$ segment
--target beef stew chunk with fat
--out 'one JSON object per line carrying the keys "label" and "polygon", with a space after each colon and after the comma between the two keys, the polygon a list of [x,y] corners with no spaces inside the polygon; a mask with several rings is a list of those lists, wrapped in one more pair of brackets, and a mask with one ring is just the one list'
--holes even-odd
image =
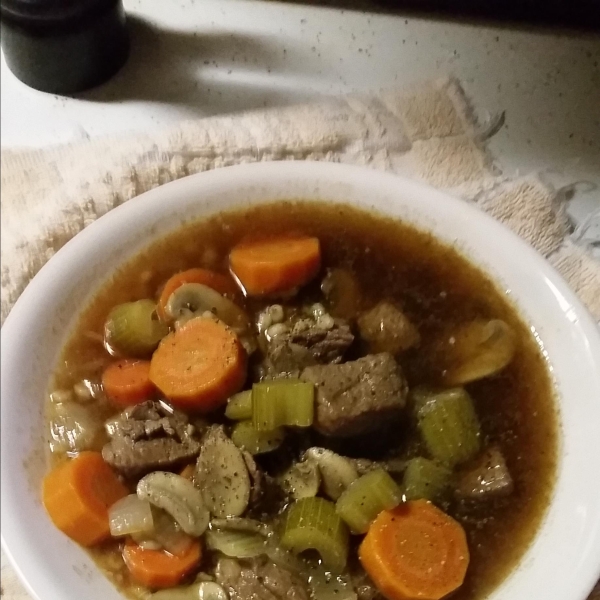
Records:
{"label": "beef stew chunk with fat", "polygon": [[260,558],[243,561],[224,557],[219,559],[215,571],[215,579],[229,595],[230,600],[248,600],[254,598],[264,600],[310,600],[306,585],[295,575],[290,571],[280,567],[267,559]]}
{"label": "beef stew chunk with fat", "polygon": [[[327,313],[321,304],[316,304],[310,307],[310,316],[293,317],[273,323],[265,331],[265,337],[267,341],[267,350],[264,364],[266,372],[274,376],[283,375],[298,375],[305,367],[321,364],[335,364],[341,362],[344,355],[353,342],[354,337],[348,324],[344,321],[335,319]],[[266,313],[272,319],[280,305],[268,307]]]}
{"label": "beef stew chunk with fat", "polygon": [[381,353],[367,356],[341,364],[337,364],[307,367],[302,371],[300,379],[315,385],[315,413],[314,428],[325,435],[345,437],[369,433],[380,428],[391,420],[396,420],[402,415],[408,391],[405,379],[400,367],[392,355],[388,353]]}
{"label": "beef stew chunk with fat", "polygon": [[189,421],[186,415],[170,406],[163,401],[153,401],[149,400],[125,410],[116,418],[106,423],[106,429],[111,440],[102,448],[102,456],[107,463],[127,478],[138,476],[154,470],[170,470],[194,460],[200,452],[199,436],[196,428]]}
{"label": "beef stew chunk with fat", "polygon": [[544,360],[526,325],[485,276],[452,249],[399,222],[346,207],[287,201],[223,215],[191,225],[160,241],[121,269],[84,311],[53,381],[47,412],[51,466],[43,485],[43,503],[55,526],[84,547],[125,596],[141,600],[417,600],[481,600],[510,572],[532,539],[546,507],[555,471],[556,428],[550,381]]}

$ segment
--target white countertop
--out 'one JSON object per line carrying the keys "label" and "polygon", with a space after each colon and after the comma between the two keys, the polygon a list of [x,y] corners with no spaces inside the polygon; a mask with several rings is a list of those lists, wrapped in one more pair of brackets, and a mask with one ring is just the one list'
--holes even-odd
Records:
{"label": "white countertop", "polygon": [[181,119],[305,101],[324,95],[388,87],[451,74],[459,77],[476,106],[493,112],[506,111],[506,124],[491,142],[491,149],[509,173],[548,169],[555,182],[592,181],[598,189],[578,197],[573,211],[580,217],[600,205],[600,36],[525,31],[299,5],[247,0],[125,0],[126,9],[133,18],[133,48],[129,62],[110,82],[75,99],[45,94],[29,89],[14,78],[1,60],[1,144],[37,146],[129,130],[149,130]]}

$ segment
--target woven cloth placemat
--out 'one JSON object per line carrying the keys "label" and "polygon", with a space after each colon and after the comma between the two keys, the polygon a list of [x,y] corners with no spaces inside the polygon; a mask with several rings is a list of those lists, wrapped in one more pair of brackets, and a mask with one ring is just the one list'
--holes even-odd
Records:
{"label": "woven cloth placemat", "polygon": [[[417,87],[326,100],[320,103],[185,122],[156,134],[106,138],[38,150],[24,149],[3,149],[1,158],[2,262],[1,322],[30,280],[58,249],[91,222],[122,203],[154,187],[194,173],[244,162],[275,160],[316,160],[354,163],[402,174],[429,184],[479,206],[525,239],[554,265],[600,322],[600,263],[582,240],[586,238],[568,219],[565,190],[556,190],[534,173],[520,178],[507,177],[485,145],[501,124],[499,116],[481,121],[458,81],[450,78],[422,83]],[[8,600],[30,599],[2,555],[2,595]],[[600,587],[589,599],[600,600]]]}

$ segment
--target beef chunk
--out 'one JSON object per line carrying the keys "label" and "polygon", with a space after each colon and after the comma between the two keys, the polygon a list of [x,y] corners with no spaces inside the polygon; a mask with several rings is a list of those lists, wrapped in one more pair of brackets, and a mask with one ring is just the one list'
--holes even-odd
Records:
{"label": "beef chunk", "polygon": [[333,363],[339,363],[347,349],[352,344],[354,337],[347,323],[330,319],[325,322],[311,319],[299,319],[293,326],[290,331],[280,334],[269,343],[268,352],[268,359],[270,370],[275,373],[290,373],[296,375],[304,368],[311,365]]}
{"label": "beef chunk", "polygon": [[259,559],[244,561],[239,561],[229,558],[221,558],[218,562],[215,571],[216,580],[229,594],[230,600],[309,600],[309,595],[305,586],[301,580],[288,571],[277,566],[273,563],[264,559]]}
{"label": "beef chunk", "polygon": [[464,499],[484,499],[507,496],[511,494],[514,488],[513,480],[508,470],[504,457],[498,448],[492,447],[485,452],[469,470],[461,474],[458,480],[456,491],[457,496]]}
{"label": "beef chunk", "polygon": [[319,320],[315,323],[308,319],[302,319],[297,322],[288,336],[289,342],[302,346],[308,349],[315,362],[319,364],[334,363],[340,362],[343,355],[355,338],[346,323],[341,321],[327,320],[324,326]]}
{"label": "beef chunk", "polygon": [[420,343],[420,335],[417,329],[404,313],[392,304],[388,302],[382,301],[359,317],[357,323],[361,337],[369,343],[374,352],[389,352],[393,354],[406,350]]}
{"label": "beef chunk", "polygon": [[302,380],[316,384],[316,415],[314,425],[317,430],[326,435],[344,437],[367,433],[374,430],[400,415],[406,403],[407,385],[401,369],[391,354],[383,353],[364,357],[355,361],[340,364],[312,366],[304,369],[301,375]]}
{"label": "beef chunk", "polygon": [[159,401],[149,401],[127,409],[106,428],[112,440],[102,449],[103,460],[127,477],[135,477],[157,469],[170,470],[195,459],[201,450],[196,428],[188,420],[186,415]]}

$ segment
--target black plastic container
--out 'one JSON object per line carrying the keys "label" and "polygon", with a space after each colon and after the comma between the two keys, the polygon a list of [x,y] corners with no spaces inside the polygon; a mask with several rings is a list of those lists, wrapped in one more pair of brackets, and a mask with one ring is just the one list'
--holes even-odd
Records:
{"label": "black plastic container", "polygon": [[129,51],[129,40],[122,0],[0,0],[1,42],[7,64],[12,72],[27,85],[38,90],[60,94],[69,94],[85,90],[104,82],[117,72],[126,61]]}

